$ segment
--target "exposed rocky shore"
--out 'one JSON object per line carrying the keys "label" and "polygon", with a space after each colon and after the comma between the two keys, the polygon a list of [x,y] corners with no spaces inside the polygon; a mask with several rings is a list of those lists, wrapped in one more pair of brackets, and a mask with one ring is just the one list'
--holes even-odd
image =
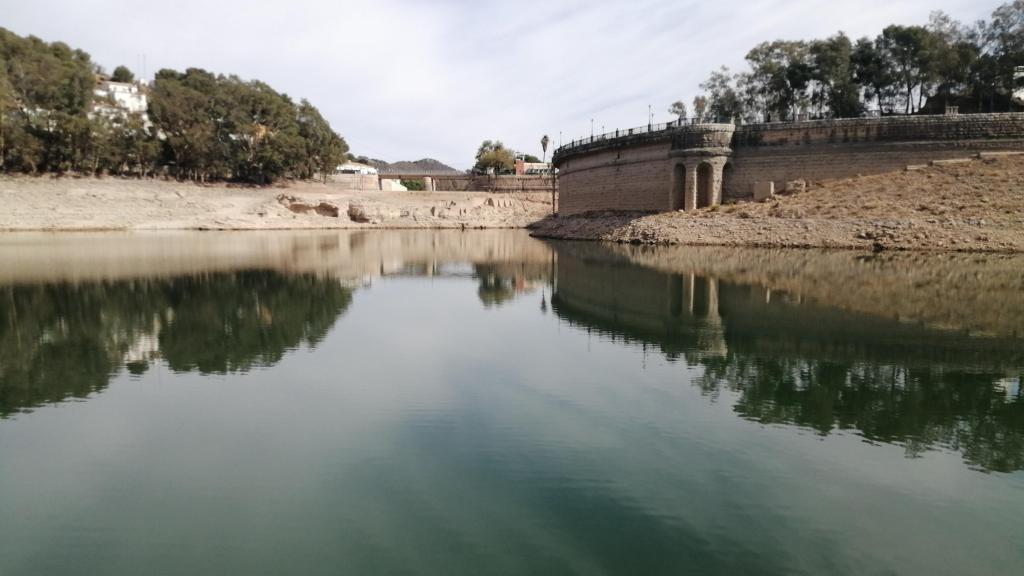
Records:
{"label": "exposed rocky shore", "polygon": [[780,195],[763,203],[739,202],[689,213],[640,214],[596,213],[571,217],[548,218],[532,226],[536,237],[606,241],[643,244],[673,244],[727,246],[850,248],[884,250],[927,250],[993,252],[1024,252],[1024,156],[1009,156],[954,164],[942,164],[908,171],[825,182],[812,182],[806,192]]}
{"label": "exposed rocky shore", "polygon": [[275,229],[386,228],[521,228],[548,215],[551,209],[550,196],[546,194],[491,194],[479,192],[407,192],[353,191],[337,185],[297,182],[271,187],[235,187],[221,184],[205,186],[174,181],[107,178],[46,177],[0,177],[0,230],[98,230],[209,229],[232,230]]}

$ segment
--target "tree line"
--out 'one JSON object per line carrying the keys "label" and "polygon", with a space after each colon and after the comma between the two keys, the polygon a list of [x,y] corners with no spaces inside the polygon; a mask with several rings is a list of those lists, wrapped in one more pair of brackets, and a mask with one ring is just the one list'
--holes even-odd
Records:
{"label": "tree line", "polygon": [[[802,118],[832,118],[859,117],[871,113],[885,115],[942,112],[946,106],[958,106],[961,112],[998,112],[1014,110],[1015,69],[1024,65],[1024,0],[1015,0],[997,7],[989,19],[966,25],[940,11],[932,13],[926,26],[889,25],[875,38],[864,37],[855,41],[842,32],[824,39],[805,41],[778,40],[759,44],[746,54],[747,70],[735,73],[725,66],[715,70],[700,87],[705,92],[693,101],[694,112],[698,119],[745,122],[784,121]],[[685,118],[686,104],[676,101],[668,111]]]}
{"label": "tree line", "polygon": [[475,155],[475,162],[470,172],[478,174],[492,173],[496,175],[514,174],[516,159],[520,158],[527,163],[543,163],[546,159],[546,154],[550,139],[546,135],[541,138],[541,143],[545,156],[543,160],[531,154],[519,152],[506,146],[501,140],[484,140],[479,147]]}
{"label": "tree line", "polygon": [[[150,86],[137,85],[148,97],[147,113],[128,111],[94,94],[103,70],[84,52],[60,42],[48,43],[33,36],[23,38],[0,27],[0,170],[8,172],[109,174],[148,176],[160,170],[174,177],[199,181],[224,180],[263,184],[282,178],[308,179],[329,174],[348,156],[349,147],[314,106],[304,99],[297,102],[260,81],[216,74],[193,67],[183,72],[161,69]],[[133,83],[134,77],[129,69],[119,65],[110,80]]]}

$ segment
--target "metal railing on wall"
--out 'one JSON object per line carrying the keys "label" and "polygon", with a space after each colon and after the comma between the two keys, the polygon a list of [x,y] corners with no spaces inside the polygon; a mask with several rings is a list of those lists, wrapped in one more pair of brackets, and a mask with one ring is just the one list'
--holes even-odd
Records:
{"label": "metal railing on wall", "polygon": [[556,150],[567,150],[586,145],[616,138],[625,137],[649,133],[660,132],[674,128],[699,123],[695,117],[691,119],[681,119],[674,121],[664,123],[652,124],[626,129],[620,129],[575,140],[561,146]]}
{"label": "metal railing on wall", "polygon": [[[561,146],[555,150],[555,154],[580,147],[604,141],[649,133],[661,132],[675,128],[709,122],[716,123],[734,123],[734,119],[682,118],[671,122],[647,125],[628,129],[611,131],[574,140]],[[864,118],[875,118],[905,116],[935,116],[948,115],[956,112],[948,109],[940,112],[908,114],[896,111],[890,111],[884,112],[878,109],[864,111],[861,116],[849,119]],[[784,123],[844,119],[827,115],[810,115],[802,114],[795,118],[784,120],[765,120],[743,123],[748,126],[764,125]]]}

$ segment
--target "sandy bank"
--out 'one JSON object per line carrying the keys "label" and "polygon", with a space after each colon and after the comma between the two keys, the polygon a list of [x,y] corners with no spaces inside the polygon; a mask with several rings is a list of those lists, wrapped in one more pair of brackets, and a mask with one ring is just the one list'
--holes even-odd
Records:
{"label": "sandy bank", "polygon": [[1024,252],[1024,157],[1016,156],[927,168],[920,170],[813,183],[808,191],[790,195],[782,195],[763,203],[743,202],[689,213],[643,214],[600,213],[574,217],[547,219],[534,226],[534,234],[540,237],[650,244],[677,244],[719,246],[796,247],[997,252]]}
{"label": "sandy bank", "polygon": [[232,230],[364,228],[519,228],[541,219],[550,212],[550,198],[544,194],[494,194],[466,192],[390,192],[346,190],[338,186],[304,182],[264,188],[231,187],[223,184],[206,186],[172,181],[107,178],[42,177],[0,177],[0,230],[162,230],[215,229]]}

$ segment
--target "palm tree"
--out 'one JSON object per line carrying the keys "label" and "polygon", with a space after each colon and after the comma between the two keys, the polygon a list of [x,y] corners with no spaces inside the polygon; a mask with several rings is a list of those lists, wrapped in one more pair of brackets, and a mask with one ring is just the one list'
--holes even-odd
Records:
{"label": "palm tree", "polygon": [[546,162],[546,152],[550,141],[549,137],[545,133],[541,140],[541,144],[543,152],[543,161]]}

